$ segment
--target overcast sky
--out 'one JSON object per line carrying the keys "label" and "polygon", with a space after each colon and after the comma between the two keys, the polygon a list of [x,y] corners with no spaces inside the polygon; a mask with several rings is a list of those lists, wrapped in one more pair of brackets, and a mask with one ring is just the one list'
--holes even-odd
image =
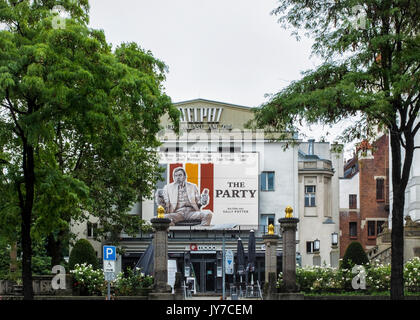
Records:
{"label": "overcast sky", "polygon": [[[254,107],[266,101],[265,94],[275,93],[289,84],[293,80],[299,79],[301,72],[315,67],[321,61],[315,57],[310,58],[312,41],[303,37],[299,42],[277,23],[277,18],[269,13],[277,6],[278,0],[90,0],[90,26],[97,29],[103,29],[108,42],[115,46],[122,42],[136,42],[143,48],[151,51],[155,57],[165,62],[169,68],[165,85],[165,92],[176,102],[200,98]],[[312,131],[305,130],[306,134],[317,139],[326,134],[327,129],[332,131],[332,138],[327,137],[331,142],[340,130],[314,127]]]}

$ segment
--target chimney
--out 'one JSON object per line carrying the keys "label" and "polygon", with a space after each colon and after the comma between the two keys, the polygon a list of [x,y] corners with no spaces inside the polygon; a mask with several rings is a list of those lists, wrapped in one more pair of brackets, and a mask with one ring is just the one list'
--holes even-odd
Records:
{"label": "chimney", "polygon": [[314,147],[315,139],[309,139],[308,141],[309,145],[308,150],[308,155],[314,155]]}

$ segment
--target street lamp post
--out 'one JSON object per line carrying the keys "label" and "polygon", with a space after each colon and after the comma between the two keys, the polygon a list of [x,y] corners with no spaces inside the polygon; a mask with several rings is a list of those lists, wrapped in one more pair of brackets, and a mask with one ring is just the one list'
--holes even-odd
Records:
{"label": "street lamp post", "polygon": [[225,300],[225,229],[223,229],[223,239],[222,256],[222,300]]}
{"label": "street lamp post", "polygon": [[219,224],[221,225],[216,225],[212,227],[212,230],[222,230],[223,232],[222,259],[222,300],[225,300],[225,248],[225,230],[234,228],[238,225],[236,224]]}

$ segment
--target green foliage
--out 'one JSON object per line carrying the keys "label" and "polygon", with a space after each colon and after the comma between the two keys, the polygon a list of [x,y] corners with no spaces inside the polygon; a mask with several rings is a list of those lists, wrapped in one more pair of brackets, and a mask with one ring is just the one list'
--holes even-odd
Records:
{"label": "green foliage", "polygon": [[[179,113],[163,90],[163,83],[167,66],[135,43],[122,44],[114,49],[107,43],[103,31],[89,28],[89,0],[13,1],[0,0],[0,116],[0,233],[14,241],[19,234],[24,238],[20,229],[24,218],[30,225],[30,230],[24,230],[26,238],[37,239],[53,234],[51,240],[62,246],[67,246],[70,221],[84,221],[87,212],[97,216],[101,227],[98,236],[110,233],[115,235],[124,230],[130,234],[137,233],[144,223],[138,216],[128,214],[129,209],[140,199],[152,196],[154,184],[159,178],[158,159],[155,151],[159,144],[155,134],[160,131],[160,118],[168,113],[177,128]],[[63,6],[69,15],[64,28],[54,28],[53,20],[57,18],[52,10],[57,5]],[[25,250],[24,255],[31,256],[27,246],[22,246]],[[25,259],[26,266],[30,263]]]}
{"label": "green foliage", "polygon": [[81,294],[86,293],[89,295],[103,295],[106,288],[106,284],[103,271],[102,269],[96,269],[89,264],[84,263],[82,264],[76,264],[70,272],[73,276],[73,285],[74,289],[78,289]]}
{"label": "green foliage", "polygon": [[121,272],[117,276],[113,284],[114,290],[116,295],[125,296],[132,296],[138,294],[138,289],[142,289],[151,288],[154,281],[153,277],[145,275],[140,269],[133,270],[130,268],[128,268],[125,274]]}
{"label": "green foliage", "polygon": [[341,266],[341,268],[350,269],[355,265],[363,265],[369,262],[368,258],[362,246],[359,242],[355,241],[349,244],[344,254],[343,259]]}
{"label": "green foliage", "polygon": [[415,257],[407,262],[405,265],[404,269],[404,273],[405,287],[409,292],[420,292],[420,259],[419,257]]}
{"label": "green foliage", "polygon": [[89,241],[85,239],[81,239],[77,241],[70,254],[69,261],[69,270],[73,270],[77,264],[81,265],[82,264],[86,264],[91,265],[93,269],[97,269],[99,266],[99,262],[93,247]]}
{"label": "green foliage", "polygon": [[37,241],[35,242],[33,247],[32,266],[32,270],[33,274],[38,275],[44,275],[51,274],[51,257],[48,256],[47,251],[45,245],[46,241],[44,240],[40,240],[42,241]]}
{"label": "green foliage", "polygon": [[5,243],[5,242],[0,240],[0,279],[5,279],[8,274],[9,274],[10,268],[10,246]]}
{"label": "green foliage", "polygon": [[375,291],[390,291],[390,284],[391,266],[390,264],[384,265],[376,263],[370,267],[366,279],[366,283],[367,287]]}
{"label": "green foliage", "polygon": [[[344,130],[341,138],[345,142],[365,140],[374,141],[381,132],[389,132],[392,158],[393,191],[392,274],[393,282],[392,299],[401,299],[404,291],[402,270],[403,252],[403,226],[404,196],[413,162],[413,155],[416,147],[414,138],[420,129],[420,122],[417,121],[420,109],[420,13],[417,1],[342,0],[338,1],[320,0],[315,1],[301,0],[283,0],[272,13],[278,17],[283,28],[291,28],[294,35],[299,39],[302,32],[307,36],[313,38],[312,54],[317,55],[322,59],[322,63],[314,69],[303,72],[301,78],[270,97],[269,101],[255,109],[255,117],[247,126],[293,133],[299,123],[313,124],[318,123],[332,125],[344,120],[354,120]],[[404,154],[400,151],[404,148]]]}
{"label": "green foliage", "polygon": [[[353,273],[352,269],[323,267],[317,266],[298,268],[296,270],[296,281],[300,291],[306,294],[349,294],[372,295],[383,294],[390,290],[391,266],[390,264],[383,265],[376,261],[376,262],[364,264],[366,278],[366,290],[361,289],[355,290],[352,286],[352,281],[357,273]],[[420,259],[416,257],[406,262],[404,270],[405,287],[408,293],[416,293],[420,292]],[[277,287],[281,288],[283,276],[281,272],[278,277]]]}

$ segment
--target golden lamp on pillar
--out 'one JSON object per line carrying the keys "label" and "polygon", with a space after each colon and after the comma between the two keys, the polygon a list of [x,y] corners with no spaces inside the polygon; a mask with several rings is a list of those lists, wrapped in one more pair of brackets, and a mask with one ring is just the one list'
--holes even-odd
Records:
{"label": "golden lamp on pillar", "polygon": [[164,216],[165,212],[165,208],[164,210],[163,206],[158,206],[157,211],[157,218],[161,219],[165,218]]}
{"label": "golden lamp on pillar", "polygon": [[272,224],[271,223],[268,227],[268,234],[270,235],[274,235],[274,225]]}
{"label": "golden lamp on pillar", "polygon": [[285,210],[286,216],[285,214],[285,218],[293,218],[293,210],[291,206],[287,206]]}

